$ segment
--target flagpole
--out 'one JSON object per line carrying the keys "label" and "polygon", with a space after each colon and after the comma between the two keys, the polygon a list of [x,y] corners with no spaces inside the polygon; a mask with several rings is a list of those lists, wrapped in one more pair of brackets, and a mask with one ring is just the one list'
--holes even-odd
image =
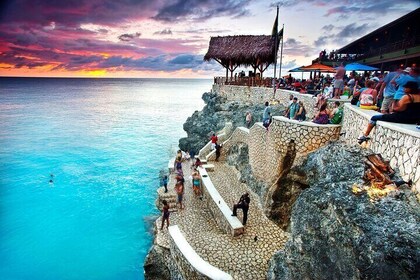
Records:
{"label": "flagpole", "polygon": [[284,38],[284,23],[282,29],[283,30],[281,40],[281,51],[280,56],[279,71],[279,78],[281,78],[282,61],[283,48]]}
{"label": "flagpole", "polygon": [[[278,20],[279,10],[279,6],[277,6],[276,20],[275,25],[276,23],[275,30],[275,49],[275,53],[274,70],[274,78],[272,82],[273,90],[273,99],[275,98],[276,86],[276,71],[277,61],[278,43]],[[273,28],[274,30],[274,27]]]}

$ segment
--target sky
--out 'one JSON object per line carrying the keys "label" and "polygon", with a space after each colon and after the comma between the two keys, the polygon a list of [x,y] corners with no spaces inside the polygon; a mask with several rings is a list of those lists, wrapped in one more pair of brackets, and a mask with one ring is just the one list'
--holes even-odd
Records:
{"label": "sky", "polygon": [[[282,61],[282,75],[289,69],[310,64],[323,48],[329,51],[342,47],[354,40],[420,7],[420,0],[336,0],[283,0],[279,1],[255,0],[62,0],[2,0],[0,6],[0,76],[61,77],[115,77],[138,78],[209,78],[226,75],[223,67],[214,61],[208,62],[203,61],[211,37],[234,35],[270,35],[276,15],[276,5],[280,8],[279,22],[280,28],[284,24],[284,45]],[[273,70],[271,66],[263,76],[273,76]],[[238,71],[251,69],[238,67]]]}

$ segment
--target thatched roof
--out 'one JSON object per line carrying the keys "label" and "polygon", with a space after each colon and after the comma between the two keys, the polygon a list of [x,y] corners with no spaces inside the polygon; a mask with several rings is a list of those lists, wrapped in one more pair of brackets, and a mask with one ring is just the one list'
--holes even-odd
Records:
{"label": "thatched roof", "polygon": [[204,56],[204,60],[209,61],[211,58],[219,61],[228,66],[230,61],[234,65],[250,65],[258,63],[260,64],[265,63],[274,63],[275,58],[274,54],[275,40],[271,35],[260,35],[256,36],[250,35],[240,35],[236,36],[211,37],[209,47],[207,54]]}

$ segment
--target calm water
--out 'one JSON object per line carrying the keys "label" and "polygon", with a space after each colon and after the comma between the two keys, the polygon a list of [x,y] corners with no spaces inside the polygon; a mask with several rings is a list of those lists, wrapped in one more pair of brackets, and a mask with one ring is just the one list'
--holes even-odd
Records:
{"label": "calm water", "polygon": [[[211,89],[212,80],[140,79],[0,79],[0,279],[143,279],[143,262],[152,241],[148,217],[158,214],[154,206],[159,170],[166,168],[171,151],[177,149],[178,139],[186,135],[181,126],[189,115],[203,107],[202,93]],[[53,183],[48,183],[53,173]]]}

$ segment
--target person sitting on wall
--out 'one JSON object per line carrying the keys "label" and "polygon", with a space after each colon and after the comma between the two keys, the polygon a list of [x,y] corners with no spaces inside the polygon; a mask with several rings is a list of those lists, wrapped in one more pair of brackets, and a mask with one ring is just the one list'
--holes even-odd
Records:
{"label": "person sitting on wall", "polygon": [[377,92],[375,88],[376,84],[377,83],[373,80],[368,80],[366,83],[367,90],[366,88],[363,92],[362,91],[359,98],[360,102],[360,108],[363,109],[372,110],[376,110],[379,108],[376,106],[377,98]]}
{"label": "person sitting on wall", "polygon": [[321,124],[328,124],[329,122],[329,112],[327,108],[327,103],[324,103],[321,107],[319,111],[315,116],[313,120],[314,123]]}
{"label": "person sitting on wall", "polygon": [[409,81],[403,86],[405,94],[399,101],[395,103],[394,113],[388,114],[383,114],[372,116],[365,131],[362,135],[358,137],[359,144],[361,144],[369,139],[369,135],[371,131],[376,124],[377,121],[384,121],[389,122],[400,123],[413,124],[420,123],[420,96],[418,87],[418,83],[413,81]]}
{"label": "person sitting on wall", "polygon": [[238,203],[233,205],[233,214],[230,216],[237,216],[237,210],[238,208],[242,209],[243,213],[243,223],[242,221],[243,226],[245,226],[247,221],[247,215],[249,207],[250,201],[249,193],[246,193],[242,195]]}
{"label": "person sitting on wall", "polygon": [[331,111],[330,116],[330,123],[333,124],[337,124],[341,123],[343,116],[343,109],[344,108],[340,107],[340,103],[339,101],[335,101],[334,104],[334,109]]}
{"label": "person sitting on wall", "polygon": [[303,102],[301,101],[298,102],[299,108],[299,109],[297,113],[296,114],[294,119],[295,119],[299,121],[305,121],[306,119],[306,108],[304,106]]}
{"label": "person sitting on wall", "polygon": [[294,97],[292,102],[289,106],[285,113],[285,116],[291,119],[295,119],[295,117],[297,113],[299,110],[299,104],[297,102],[297,97]]}
{"label": "person sitting on wall", "polygon": [[203,163],[201,161],[198,156],[195,156],[196,159],[194,164],[193,167],[194,168],[202,167]]}

